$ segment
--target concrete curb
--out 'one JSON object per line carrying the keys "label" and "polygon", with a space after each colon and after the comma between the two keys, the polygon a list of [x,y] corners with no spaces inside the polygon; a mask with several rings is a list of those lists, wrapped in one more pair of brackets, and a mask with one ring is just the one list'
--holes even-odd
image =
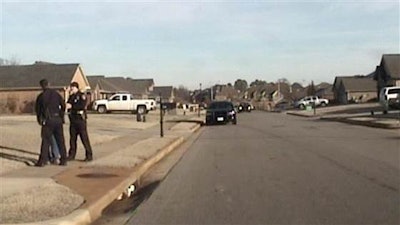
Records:
{"label": "concrete curb", "polygon": [[400,125],[396,124],[386,124],[377,122],[354,120],[350,118],[342,117],[323,117],[319,115],[307,115],[290,112],[286,112],[287,115],[291,115],[296,116],[307,118],[319,118],[320,120],[329,121],[340,122],[355,125],[365,126],[369,127],[385,129],[400,129]]}
{"label": "concrete curb", "polygon": [[[122,182],[116,186],[110,191],[95,203],[89,206],[87,209],[89,211],[90,215],[91,222],[95,221],[95,220],[101,216],[102,210],[106,207],[112,202],[130,185],[134,183],[139,180],[142,175],[151,167],[158,162],[181,144],[182,144],[184,140],[183,137],[179,137],[170,143],[161,150],[156,154],[135,168],[131,175]],[[84,224],[83,222],[78,224]]]}
{"label": "concrete curb", "polygon": [[317,114],[318,115],[307,115],[296,113],[290,112],[286,112],[287,115],[297,116],[301,117],[312,118],[316,118],[321,116]]}
{"label": "concrete curb", "polygon": [[193,118],[191,119],[186,119],[172,120],[168,120],[165,122],[175,122],[179,123],[181,122],[196,123],[202,124],[204,123],[204,119]]}
{"label": "concrete curb", "polygon": [[[89,224],[93,222],[101,216],[101,211],[105,208],[111,203],[130,185],[138,181],[143,174],[151,167],[157,163],[167,155],[179,146],[184,142],[184,137],[177,137],[161,149],[153,156],[136,167],[134,169],[130,176],[118,184],[110,191],[101,198],[94,203],[83,209],[78,209],[74,211],[70,214],[66,216],[45,221],[36,222],[32,223],[17,223],[20,225],[22,224],[25,225],[84,225]],[[201,127],[199,125],[190,130],[197,130]]]}
{"label": "concrete curb", "polygon": [[350,118],[323,118],[322,116],[321,120],[339,122],[346,123],[354,125],[366,126],[369,127],[385,129],[400,129],[400,125],[396,124],[386,124],[368,121],[354,120],[353,120]]}
{"label": "concrete curb", "polygon": [[197,124],[197,125],[193,127],[190,131],[190,132],[194,133],[200,129],[201,128],[201,124]]}

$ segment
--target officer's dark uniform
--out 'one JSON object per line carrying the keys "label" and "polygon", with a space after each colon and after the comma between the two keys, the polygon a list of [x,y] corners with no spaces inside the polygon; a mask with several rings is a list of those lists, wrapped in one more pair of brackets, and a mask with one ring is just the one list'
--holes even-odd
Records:
{"label": "officer's dark uniform", "polygon": [[[71,109],[69,110],[70,128],[70,146],[68,158],[70,160],[74,160],[76,155],[77,143],[77,136],[79,135],[83,144],[85,149],[86,155],[85,161],[91,161],[93,158],[92,154],[92,150],[88,136],[87,130],[86,115],[86,97],[82,92],[78,91],[76,94],[72,94],[68,99],[68,103],[72,105]],[[77,85],[77,83],[72,83],[71,85]]]}
{"label": "officer's dark uniform", "polygon": [[52,135],[54,135],[59,147],[60,153],[60,165],[66,165],[66,149],[64,140],[63,127],[63,122],[65,107],[65,103],[63,99],[60,94],[55,91],[48,88],[45,88],[41,94],[37,98],[35,107],[36,111],[37,119],[38,123],[42,126],[41,132],[42,140],[41,150],[40,155],[38,161],[34,166],[42,166],[46,165],[49,160],[49,149],[51,142]]}

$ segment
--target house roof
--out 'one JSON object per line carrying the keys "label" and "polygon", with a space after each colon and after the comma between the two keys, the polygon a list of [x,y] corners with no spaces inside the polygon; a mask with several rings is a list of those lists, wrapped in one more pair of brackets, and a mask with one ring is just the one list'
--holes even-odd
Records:
{"label": "house roof", "polygon": [[92,90],[94,90],[100,81],[100,80],[105,78],[105,76],[101,75],[90,75],[88,76],[87,77],[88,81],[90,86]]}
{"label": "house roof", "polygon": [[154,80],[152,79],[136,79],[120,77],[106,77],[101,81],[103,85],[107,85],[110,89],[116,89],[116,91],[124,91],[128,92],[132,94],[140,94],[140,95],[149,93],[149,89],[153,84],[154,86]]}
{"label": "house roof", "polygon": [[319,84],[314,87],[318,90],[323,89],[332,89],[333,85],[329,83],[325,82],[323,82]]}
{"label": "house roof", "polygon": [[302,89],[306,89],[299,83],[296,82],[291,85],[291,86],[293,90]]}
{"label": "house roof", "polygon": [[96,87],[98,85],[100,89],[104,91],[115,92],[121,91],[121,88],[117,86],[105,79],[105,76],[101,75],[97,75],[95,76],[87,76],[91,88],[93,91]]}
{"label": "house roof", "polygon": [[116,87],[120,90],[117,91],[133,92],[131,91],[133,90],[132,83],[123,77],[105,77],[105,81],[106,81],[115,87]]}
{"label": "house roof", "polygon": [[154,80],[152,79],[135,79],[127,78],[128,81],[131,82],[132,88],[132,90],[131,90],[133,94],[145,94],[149,92],[149,88],[154,85]]}
{"label": "house roof", "polygon": [[224,85],[219,85],[218,87],[217,85],[216,96],[223,96],[227,97],[234,98],[238,97],[238,93],[236,89],[232,86]]}
{"label": "house roof", "polygon": [[[270,84],[266,84],[258,87],[258,94],[260,95],[266,94],[264,95],[269,95],[273,93],[276,89],[274,86],[274,84],[268,83]],[[263,96],[259,96],[261,97]]]}
{"label": "house roof", "polygon": [[381,65],[383,66],[386,72],[391,78],[400,79],[400,54],[386,54],[382,56],[382,58]]}
{"label": "house roof", "polygon": [[354,76],[352,77],[343,77],[341,78],[341,82],[343,85],[346,91],[355,91],[359,92],[364,91],[376,91],[377,89],[377,83],[373,79],[369,77],[359,76]]}
{"label": "house roof", "polygon": [[161,92],[162,99],[163,98],[170,98],[172,96],[173,92],[173,87],[171,86],[155,86],[153,90],[152,95],[155,97],[160,95]]}
{"label": "house roof", "polygon": [[254,95],[257,95],[258,89],[258,87],[256,86],[251,86],[251,87],[247,89],[244,93],[245,96],[246,94],[248,98],[253,98],[257,97]]}
{"label": "house roof", "polygon": [[47,79],[49,82],[51,87],[56,88],[60,88],[68,86],[72,80],[76,72],[79,68],[79,64],[65,64],[37,63],[39,64],[27,65],[18,65],[0,66],[0,89],[14,89],[35,88],[39,88],[39,81],[42,79]]}
{"label": "house roof", "polygon": [[332,89],[337,89],[339,88],[341,84],[343,79],[347,78],[358,77],[362,77],[362,75],[355,75],[351,76],[336,76],[334,81]]}

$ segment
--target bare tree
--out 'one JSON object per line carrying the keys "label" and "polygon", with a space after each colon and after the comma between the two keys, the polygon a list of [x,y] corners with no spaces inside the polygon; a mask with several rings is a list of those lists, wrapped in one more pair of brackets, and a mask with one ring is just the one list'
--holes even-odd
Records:
{"label": "bare tree", "polygon": [[0,66],[13,65],[18,65],[20,64],[20,60],[17,59],[17,57],[13,56],[9,59],[0,58]]}
{"label": "bare tree", "polygon": [[250,87],[255,86],[260,86],[265,85],[268,83],[266,81],[262,80],[260,80],[256,79],[256,80],[250,83]]}
{"label": "bare tree", "polygon": [[191,97],[190,92],[187,88],[182,85],[181,85],[177,88],[175,88],[175,92],[176,98],[180,101],[186,102],[190,102],[191,101]]}
{"label": "bare tree", "polygon": [[316,94],[316,90],[313,80],[309,86],[308,85],[307,91],[307,95],[308,95],[312,96]]}
{"label": "bare tree", "polygon": [[237,90],[241,91],[241,92],[245,91],[248,87],[248,84],[246,80],[238,79],[237,79],[234,84],[234,88]]}

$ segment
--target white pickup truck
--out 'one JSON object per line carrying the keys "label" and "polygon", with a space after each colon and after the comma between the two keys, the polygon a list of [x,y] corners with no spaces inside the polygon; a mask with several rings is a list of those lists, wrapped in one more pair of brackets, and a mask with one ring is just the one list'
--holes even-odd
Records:
{"label": "white pickup truck", "polygon": [[156,104],[155,100],[149,99],[134,99],[131,94],[115,94],[108,99],[98,100],[93,103],[93,109],[100,113],[105,113],[113,111],[130,111],[133,113],[137,113],[144,114],[151,110],[153,110],[156,108]]}
{"label": "white pickup truck", "polygon": [[306,106],[315,104],[315,106],[321,106],[323,107],[328,105],[329,104],[329,100],[321,98],[320,98],[317,96],[307,96],[294,103],[295,108],[305,109],[306,107]]}

